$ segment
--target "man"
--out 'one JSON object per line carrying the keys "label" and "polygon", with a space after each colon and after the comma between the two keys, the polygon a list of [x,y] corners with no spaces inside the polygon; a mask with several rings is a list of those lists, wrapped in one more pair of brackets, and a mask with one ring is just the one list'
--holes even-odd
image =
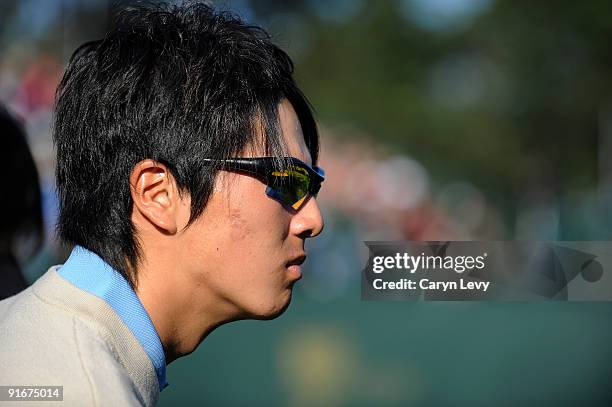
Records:
{"label": "man", "polygon": [[1,104],[0,106],[0,150],[5,154],[4,169],[7,174],[20,173],[20,177],[7,177],[4,181],[5,193],[0,194],[0,212],[6,215],[0,219],[0,301],[15,294],[26,288],[27,284],[15,253],[18,246],[21,252],[25,251],[24,257],[31,255],[37,251],[43,240],[43,227],[39,180],[36,167],[28,146],[24,129]]}
{"label": "man", "polygon": [[63,400],[72,405],[154,405],[166,384],[165,365],[193,351],[212,330],[227,322],[248,318],[269,319],[280,315],[289,304],[293,285],[301,276],[300,265],[305,259],[304,240],[319,234],[324,226],[315,198],[324,175],[317,166],[318,134],[308,103],[293,80],[290,57],[271,43],[265,32],[199,3],[180,7],[137,7],[122,12],[114,29],[102,40],[84,44],[73,55],[58,89],[54,138],[57,150],[57,184],[60,202],[59,236],[76,247],[64,265],[50,270],[29,289],[0,303],[0,386],[63,386]]}

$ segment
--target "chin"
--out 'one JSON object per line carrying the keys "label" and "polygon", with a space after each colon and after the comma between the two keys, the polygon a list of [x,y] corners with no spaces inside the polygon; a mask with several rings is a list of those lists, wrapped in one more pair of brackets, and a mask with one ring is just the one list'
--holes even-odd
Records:
{"label": "chin", "polygon": [[287,309],[291,301],[291,289],[288,290],[288,295],[283,295],[283,298],[277,300],[276,302],[266,305],[260,309],[252,313],[251,318],[258,320],[271,320],[276,318],[283,314]]}

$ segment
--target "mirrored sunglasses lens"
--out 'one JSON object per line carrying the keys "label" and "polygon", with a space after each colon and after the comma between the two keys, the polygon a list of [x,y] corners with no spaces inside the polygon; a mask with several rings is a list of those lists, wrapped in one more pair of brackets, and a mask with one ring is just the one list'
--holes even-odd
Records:
{"label": "mirrored sunglasses lens", "polygon": [[306,169],[298,166],[291,166],[284,171],[276,171],[271,174],[275,177],[274,185],[269,187],[272,191],[270,191],[274,196],[285,204],[290,206],[294,209],[298,209],[304,201],[309,191],[310,177]]}

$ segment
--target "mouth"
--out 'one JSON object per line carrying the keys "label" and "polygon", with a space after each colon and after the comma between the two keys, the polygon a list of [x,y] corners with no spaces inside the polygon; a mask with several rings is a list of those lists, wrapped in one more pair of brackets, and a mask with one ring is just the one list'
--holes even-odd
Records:
{"label": "mouth", "polygon": [[301,266],[306,259],[306,254],[302,254],[292,259],[286,263],[286,268],[291,279],[294,280],[298,280],[302,277]]}

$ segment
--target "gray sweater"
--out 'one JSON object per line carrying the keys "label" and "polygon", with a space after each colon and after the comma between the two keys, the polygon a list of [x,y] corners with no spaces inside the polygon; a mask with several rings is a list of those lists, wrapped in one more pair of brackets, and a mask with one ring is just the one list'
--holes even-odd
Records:
{"label": "gray sweater", "polygon": [[[48,401],[49,405],[84,406],[109,406],[156,405],[159,395],[159,383],[152,363],[141,344],[109,304],[102,299],[78,288],[58,274],[57,267],[52,267],[35,284],[18,294],[0,302],[0,386],[63,386],[63,403]],[[41,406],[48,403],[19,401],[12,404],[20,406],[31,405]],[[0,401],[0,406],[8,403]]]}

